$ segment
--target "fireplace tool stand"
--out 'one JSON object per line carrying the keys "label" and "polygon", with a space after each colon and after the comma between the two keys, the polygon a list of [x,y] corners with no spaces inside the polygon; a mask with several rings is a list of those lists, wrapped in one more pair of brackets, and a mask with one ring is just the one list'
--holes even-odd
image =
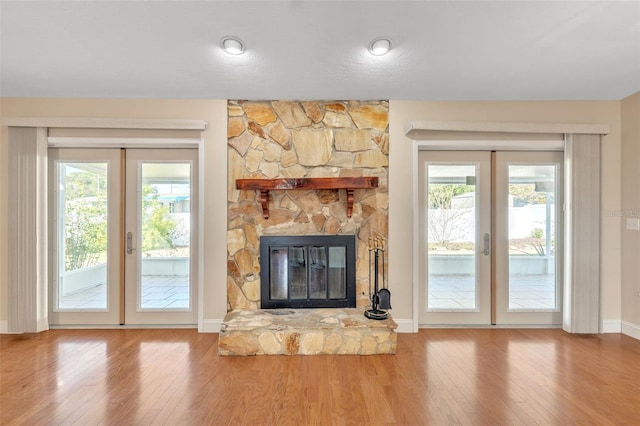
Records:
{"label": "fireplace tool stand", "polygon": [[[387,310],[391,309],[390,300],[390,291],[386,288],[385,281],[385,269],[384,265],[385,241],[383,237],[377,237],[373,239],[369,238],[368,251],[369,249],[369,293],[372,304],[372,308],[365,311],[364,314],[368,319],[381,320],[387,319],[389,315]],[[371,292],[372,252],[374,253],[373,260],[374,286],[373,293]],[[381,261],[382,267],[382,288],[379,288],[379,265]]]}

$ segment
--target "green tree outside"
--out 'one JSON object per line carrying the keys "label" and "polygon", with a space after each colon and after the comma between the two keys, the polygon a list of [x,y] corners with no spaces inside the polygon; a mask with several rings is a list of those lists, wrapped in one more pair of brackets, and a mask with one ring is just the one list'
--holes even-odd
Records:
{"label": "green tree outside", "polygon": [[162,204],[158,199],[158,194],[156,189],[150,185],[145,184],[143,187],[143,193],[142,210],[143,214],[142,221],[142,248],[143,252],[154,250],[167,249],[174,249],[173,237],[177,228],[177,224],[170,214],[169,206]]}
{"label": "green tree outside", "polygon": [[[107,203],[108,185],[106,175],[101,173],[77,169],[72,165],[67,165],[64,178],[65,204],[65,270],[70,271],[85,268],[105,262],[107,249]],[[177,224],[170,214],[169,207],[159,202],[157,191],[152,185],[144,184],[143,189],[142,216],[142,251],[174,248],[173,239],[177,228]]]}
{"label": "green tree outside", "polygon": [[547,192],[535,192],[535,184],[509,184],[509,194],[527,204],[547,204]]}
{"label": "green tree outside", "polygon": [[429,184],[428,193],[428,204],[429,208],[446,209],[450,209],[453,197],[463,194],[475,192],[475,185],[453,184]]}

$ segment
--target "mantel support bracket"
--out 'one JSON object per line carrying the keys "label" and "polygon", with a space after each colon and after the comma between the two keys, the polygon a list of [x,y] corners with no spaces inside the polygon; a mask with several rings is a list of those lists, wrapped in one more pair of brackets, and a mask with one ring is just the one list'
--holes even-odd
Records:
{"label": "mantel support bracket", "polygon": [[259,190],[260,198],[260,202],[262,209],[263,218],[268,220],[269,216],[269,212],[268,201],[269,190],[264,189],[260,189],[262,190]]}
{"label": "mantel support bracket", "polygon": [[354,189],[346,188],[347,198],[347,217],[350,218],[352,217],[354,200]]}

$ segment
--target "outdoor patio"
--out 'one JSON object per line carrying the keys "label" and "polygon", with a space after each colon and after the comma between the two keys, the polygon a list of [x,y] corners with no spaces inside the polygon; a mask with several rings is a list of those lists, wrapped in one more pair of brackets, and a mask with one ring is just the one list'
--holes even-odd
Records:
{"label": "outdoor patio", "polygon": [[[510,300],[509,309],[514,310],[552,310],[556,308],[555,295],[554,275],[542,275],[538,274],[532,275],[522,274],[524,275],[513,275],[511,279],[509,295]],[[460,274],[439,275],[430,275],[429,292],[429,308],[434,309],[445,309],[458,310],[473,309],[475,305],[474,284],[474,275]]]}
{"label": "outdoor patio", "polygon": [[[189,304],[189,276],[165,276],[143,276],[144,282],[142,294],[142,307],[146,309],[188,308]],[[95,309],[106,309],[106,284],[103,283],[96,286],[65,296],[61,297],[59,305],[63,309],[75,309],[86,310]]]}

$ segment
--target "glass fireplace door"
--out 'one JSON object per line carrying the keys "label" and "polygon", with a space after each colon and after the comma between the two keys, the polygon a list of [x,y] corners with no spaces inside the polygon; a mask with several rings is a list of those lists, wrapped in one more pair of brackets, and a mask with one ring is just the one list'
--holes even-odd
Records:
{"label": "glass fireplace door", "polygon": [[[278,237],[261,237],[261,307],[266,308],[286,307],[290,308],[313,307],[355,307],[355,236],[335,236],[289,237],[282,236]],[[322,239],[336,240],[338,241],[321,241]]]}

